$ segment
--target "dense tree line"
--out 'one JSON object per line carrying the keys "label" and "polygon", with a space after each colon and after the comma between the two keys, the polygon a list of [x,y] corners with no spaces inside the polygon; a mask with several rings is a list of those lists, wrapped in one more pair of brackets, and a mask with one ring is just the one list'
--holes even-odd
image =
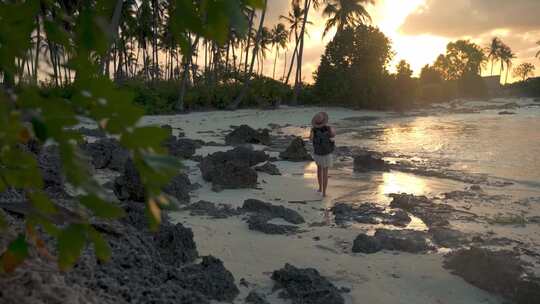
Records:
{"label": "dense tree line", "polygon": [[[290,12],[280,17],[280,22],[269,28],[265,19],[266,9],[264,1],[258,0],[264,9],[254,9],[248,0],[240,1],[242,6],[238,21],[226,23],[215,22],[200,28],[203,32],[215,34],[204,36],[192,31],[177,31],[178,26],[199,19],[211,19],[227,8],[227,1],[189,0],[116,0],[100,6],[99,1],[56,1],[34,0],[39,6],[36,16],[32,16],[30,46],[24,56],[18,57],[14,63],[14,72],[1,72],[3,83],[8,86],[40,83],[49,91],[61,91],[62,96],[70,96],[69,88],[75,81],[73,62],[77,42],[75,20],[80,15],[85,3],[91,3],[113,22],[102,22],[96,26],[106,27],[111,43],[105,55],[93,58],[99,65],[98,72],[137,92],[137,100],[149,113],[174,112],[197,108],[225,108],[234,109],[240,106],[276,105],[282,102],[296,103],[336,101],[341,104],[349,103],[344,99],[340,99],[340,87],[350,86],[351,79],[344,75],[358,69],[354,87],[362,88],[361,99],[354,102],[357,106],[382,107],[393,102],[392,92],[382,92],[397,88],[400,92],[406,88],[401,83],[394,87],[396,76],[388,73],[388,60],[382,68],[367,69],[357,58],[354,68],[347,68],[349,72],[336,70],[335,78],[331,76],[332,71],[325,66],[329,59],[323,56],[315,78],[320,80],[313,87],[305,83],[302,71],[305,38],[308,33],[310,11],[319,10],[325,19],[324,36],[333,28],[337,32],[326,51],[339,45],[345,49],[347,42],[343,37],[372,21],[365,6],[376,3],[372,0],[290,0]],[[516,56],[508,45],[495,37],[485,49],[469,41],[457,41],[449,44],[446,54],[442,54],[432,65],[426,67],[431,73],[438,72],[445,83],[445,91],[454,85],[467,96],[468,85],[474,92],[472,83],[477,84],[481,70],[490,64],[490,75],[498,68],[506,83]],[[421,92],[434,91],[438,85],[422,79],[404,81],[400,76],[400,82],[409,83],[412,96],[402,103],[430,96]],[[275,54],[270,72],[265,76],[264,63],[269,51]],[[353,44],[362,48],[372,47],[375,53],[378,45],[371,46],[364,38],[357,38]],[[331,85],[328,81],[333,79],[337,94],[330,96],[322,87]],[[187,8],[195,13],[187,17],[180,14]],[[385,98],[373,98],[384,93]],[[386,59],[392,59],[390,50]],[[341,82],[335,79],[347,78]]]}

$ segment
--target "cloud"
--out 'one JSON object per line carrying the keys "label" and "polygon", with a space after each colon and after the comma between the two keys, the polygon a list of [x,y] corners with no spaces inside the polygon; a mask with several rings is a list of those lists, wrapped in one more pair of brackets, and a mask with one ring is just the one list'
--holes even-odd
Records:
{"label": "cloud", "polygon": [[540,28],[540,0],[515,0],[511,1],[503,0],[426,0],[425,5],[421,6],[414,12],[407,17],[400,30],[405,34],[410,35],[430,34],[447,37],[474,36],[482,34],[498,29],[508,29],[511,31],[527,31]]}

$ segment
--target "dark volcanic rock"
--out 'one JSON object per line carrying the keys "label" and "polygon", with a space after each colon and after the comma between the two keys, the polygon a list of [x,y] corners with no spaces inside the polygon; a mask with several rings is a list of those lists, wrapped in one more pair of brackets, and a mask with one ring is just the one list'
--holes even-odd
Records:
{"label": "dark volcanic rock", "polygon": [[468,238],[466,234],[460,231],[443,227],[433,227],[429,229],[429,234],[431,234],[433,240],[437,245],[449,248],[453,248],[463,246],[467,241],[468,243]]}
{"label": "dark volcanic rock", "polygon": [[263,295],[260,294],[254,291],[251,291],[245,299],[245,303],[252,304],[270,304]]}
{"label": "dark volcanic rock", "polygon": [[176,198],[180,203],[184,204],[188,204],[190,201],[190,197],[189,192],[195,187],[191,183],[187,174],[182,173],[172,178],[172,180],[164,187],[163,191],[168,194]]}
{"label": "dark volcanic rock", "polygon": [[167,148],[170,155],[182,158],[187,159],[191,158],[196,152],[196,150],[202,146],[200,142],[198,141],[187,138],[178,138],[174,136],[171,136],[162,144]]}
{"label": "dark volcanic rock", "polygon": [[250,167],[268,160],[268,155],[262,151],[254,151],[245,147],[239,147],[225,152],[217,152],[204,157],[201,162],[200,167],[203,179],[223,188],[247,188],[254,187],[257,182],[257,172]]}
{"label": "dark volcanic rock", "polygon": [[158,233],[153,233],[148,228],[148,223],[144,204],[129,202],[124,204],[126,216],[119,222],[123,224],[122,234],[112,234],[105,231],[104,235],[111,249],[111,259],[106,263],[101,263],[96,260],[92,250],[86,249],[80,259],[72,271],[66,273],[66,280],[72,284],[77,284],[105,294],[110,294],[120,298],[125,303],[188,303],[193,304],[208,303],[207,298],[202,292],[185,288],[170,280],[173,274],[178,273],[178,266],[193,262],[197,254],[191,231],[179,224],[174,226],[164,219]]}
{"label": "dark volcanic rock", "polygon": [[282,175],[277,167],[277,166],[269,162],[267,162],[262,165],[256,166],[254,169],[259,172],[263,172],[272,175]]}
{"label": "dark volcanic rock", "polygon": [[406,194],[392,194],[390,195],[393,199],[389,207],[395,208],[399,208],[407,211],[418,217],[429,227],[446,226],[450,223],[448,220],[455,210],[452,206],[448,205],[435,203],[424,196],[417,196]]}
{"label": "dark volcanic rock", "polygon": [[97,169],[104,169],[106,168],[117,171],[122,171],[124,168],[126,162],[130,156],[128,150],[124,149],[116,139],[104,138],[92,143],[84,143],[81,147],[91,158],[93,166]]}
{"label": "dark volcanic rock", "polygon": [[289,234],[298,232],[298,227],[293,225],[286,225],[271,223],[270,221],[275,218],[281,218],[290,223],[295,224],[300,224],[305,222],[304,218],[297,212],[291,209],[281,206],[277,206],[254,199],[249,199],[243,202],[242,211],[245,212],[253,213],[248,219],[249,229],[258,231],[269,234]]}
{"label": "dark volcanic rock", "polygon": [[276,224],[268,222],[273,218],[267,214],[256,214],[250,216],[247,221],[248,223],[248,229],[262,232],[266,234],[292,234],[298,232],[298,227],[293,225]]}
{"label": "dark volcanic rock", "polygon": [[25,192],[23,190],[12,188],[11,187],[1,192],[0,193],[0,203],[18,203],[26,201],[27,199]]}
{"label": "dark volcanic rock", "polygon": [[357,172],[382,171],[388,171],[389,167],[387,163],[377,155],[372,152],[365,151],[355,155],[353,158],[354,159],[353,163],[354,171]]}
{"label": "dark volcanic rock", "polygon": [[161,227],[159,232],[154,236],[154,240],[163,262],[169,265],[179,266],[195,260],[198,256],[196,245],[193,239],[193,233],[191,229],[187,228],[180,224],[173,225],[166,225]]}
{"label": "dark volcanic rock", "polygon": [[402,251],[407,252],[414,253],[425,252],[432,249],[427,240],[428,235],[425,232],[413,230],[399,230],[377,229],[377,230],[374,236],[380,243],[382,248],[388,250]]}
{"label": "dark volcanic rock", "polygon": [[271,139],[270,141],[269,129],[264,129],[257,131],[247,125],[241,125],[228,134],[225,138],[225,143],[228,145],[254,144],[270,145]]}
{"label": "dark volcanic rock", "polygon": [[405,227],[410,223],[411,219],[407,213],[400,209],[386,211],[383,207],[370,203],[365,203],[357,205],[342,203],[336,203],[330,210],[334,213],[336,225],[345,225],[349,222],[355,221],[354,222],[366,224],[383,224],[392,225],[400,227]]}
{"label": "dark volcanic rock", "polygon": [[209,216],[215,218],[225,218],[241,214],[239,210],[233,208],[229,205],[222,204],[218,205],[211,202],[201,200],[197,202],[183,208],[183,210],[189,210],[191,215],[198,216],[204,215]]}
{"label": "dark volcanic rock", "polygon": [[524,274],[526,274],[525,263],[521,261],[516,253],[509,251],[493,251],[481,248],[473,247],[474,248],[460,250],[447,255],[444,263],[444,267],[450,270],[454,274],[459,276],[471,284],[485,290],[502,296],[512,300],[516,300],[515,303],[540,303],[540,284],[536,279],[528,280]]}
{"label": "dark volcanic rock", "polygon": [[205,180],[212,182],[214,186],[219,186],[212,189],[225,189],[248,188],[252,188],[256,186],[258,178],[257,174],[255,170],[242,164],[237,161],[227,162],[218,165],[209,173],[208,164],[204,159],[201,163],[201,170],[203,170],[203,176],[206,176]]}
{"label": "dark volcanic rock", "polygon": [[58,146],[54,145],[51,145],[43,147],[38,155],[37,160],[39,169],[40,169],[43,180],[44,186],[44,190],[52,197],[64,197],[67,195],[64,186],[65,178],[62,172],[62,162],[59,151]]}
{"label": "dark volcanic rock", "polygon": [[497,114],[502,115],[513,115],[517,114],[515,112],[507,111],[502,111]]}
{"label": "dark volcanic rock", "polygon": [[308,161],[312,160],[311,156],[306,149],[304,141],[301,137],[295,137],[288,146],[285,151],[281,152],[279,155],[280,158],[285,160],[297,162]]}
{"label": "dark volcanic rock", "polygon": [[169,275],[174,283],[187,290],[195,291],[211,299],[221,301],[227,301],[231,302],[240,293],[234,282],[234,277],[223,265],[222,261],[212,256],[205,256],[200,264],[189,265],[169,274]]}
{"label": "dark volcanic rock", "polygon": [[134,161],[128,160],[125,165],[125,167],[122,175],[116,178],[114,182],[114,192],[118,199],[123,201],[128,200],[139,202],[144,202],[146,197],[145,190],[143,185],[138,171],[133,162]]}
{"label": "dark volcanic rock", "polygon": [[287,263],[282,269],[274,271],[271,278],[276,282],[278,286],[284,289],[294,304],[341,304],[345,303],[343,298],[338,289],[315,269],[311,268],[299,269]]}
{"label": "dark volcanic rock", "polygon": [[246,212],[250,212],[260,214],[266,214],[273,218],[282,218],[287,221],[294,224],[300,224],[305,222],[304,218],[296,211],[282,206],[278,206],[258,200],[254,199],[248,199],[243,202],[242,210]]}
{"label": "dark volcanic rock", "polygon": [[365,253],[369,254],[378,252],[378,251],[382,250],[382,246],[379,240],[375,237],[364,234],[359,234],[355,239],[353,243],[352,252],[358,252]]}

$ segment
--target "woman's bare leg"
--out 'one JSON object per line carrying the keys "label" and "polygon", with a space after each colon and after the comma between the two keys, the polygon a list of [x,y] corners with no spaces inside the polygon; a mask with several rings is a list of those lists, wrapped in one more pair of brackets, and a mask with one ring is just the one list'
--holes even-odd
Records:
{"label": "woman's bare leg", "polygon": [[322,169],[323,181],[323,186],[322,193],[323,191],[323,196],[326,196],[326,192],[328,183],[328,168],[324,168]]}
{"label": "woman's bare leg", "polygon": [[322,169],[318,164],[317,166],[317,175],[318,185],[319,187],[318,192],[322,192],[323,187],[321,186],[323,186],[322,181],[323,176],[322,175]]}

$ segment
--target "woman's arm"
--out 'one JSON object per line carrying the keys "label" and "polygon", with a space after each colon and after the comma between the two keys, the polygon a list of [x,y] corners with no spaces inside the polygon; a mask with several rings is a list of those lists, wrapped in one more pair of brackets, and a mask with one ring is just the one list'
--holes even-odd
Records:
{"label": "woman's arm", "polygon": [[329,129],[330,137],[333,138],[336,136],[336,132],[334,128],[330,126]]}

